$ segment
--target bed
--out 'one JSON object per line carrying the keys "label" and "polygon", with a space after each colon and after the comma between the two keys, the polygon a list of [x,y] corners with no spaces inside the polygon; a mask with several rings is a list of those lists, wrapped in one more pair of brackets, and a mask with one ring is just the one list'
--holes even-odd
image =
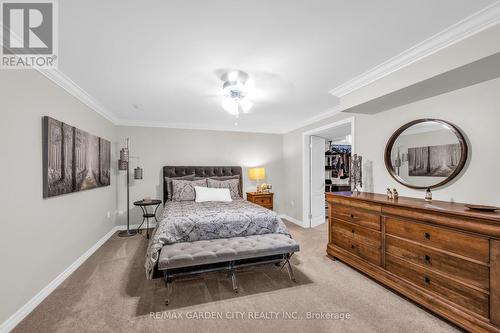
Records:
{"label": "bed", "polygon": [[[272,263],[287,268],[290,279],[294,280],[290,257],[300,249],[298,243],[292,239],[286,227],[275,212],[244,200],[242,190],[242,167],[216,167],[164,166],[163,171],[163,189],[164,209],[160,220],[154,230],[147,249],[145,269],[147,278],[163,277],[170,296],[174,279],[181,276],[214,271],[227,270],[231,279],[234,291],[238,291],[235,272],[238,268],[247,266]],[[231,179],[230,183],[237,186],[237,194],[231,202],[203,202],[171,200],[172,192],[172,180],[186,179],[190,181],[203,181],[206,177],[227,184],[225,181]]]}

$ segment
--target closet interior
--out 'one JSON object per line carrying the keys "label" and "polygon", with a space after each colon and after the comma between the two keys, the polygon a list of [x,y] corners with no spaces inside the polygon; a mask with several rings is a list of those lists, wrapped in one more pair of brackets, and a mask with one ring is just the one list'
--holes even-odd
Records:
{"label": "closet interior", "polygon": [[[349,171],[351,159],[351,145],[341,144],[335,144],[331,141],[327,141],[325,149],[325,192],[345,192],[351,190],[349,179]],[[326,217],[328,218],[327,206],[325,206],[326,212]]]}

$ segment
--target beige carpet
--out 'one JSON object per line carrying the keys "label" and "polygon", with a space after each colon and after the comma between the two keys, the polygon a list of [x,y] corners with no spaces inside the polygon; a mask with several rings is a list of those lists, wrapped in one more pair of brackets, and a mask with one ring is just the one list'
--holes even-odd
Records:
{"label": "beige carpet", "polygon": [[[338,261],[332,261],[325,256],[326,238],[326,224],[313,229],[304,229],[288,223],[291,232],[301,246],[301,252],[292,258],[298,283],[290,282],[285,270],[280,271],[274,266],[264,266],[237,273],[240,293],[234,294],[225,273],[212,273],[199,277],[175,282],[174,295],[168,308],[164,304],[165,289],[161,280],[151,281],[146,280],[143,268],[146,239],[139,235],[126,239],[119,238],[115,235],[107,242],[22,322],[14,331],[19,332],[215,332],[430,332],[457,332],[456,328],[393,293],[359,273]],[[332,317],[320,319],[307,319],[307,312],[315,312]],[[342,320],[335,317],[337,313],[348,313],[351,318]],[[151,312],[157,313],[155,318],[151,318]]]}

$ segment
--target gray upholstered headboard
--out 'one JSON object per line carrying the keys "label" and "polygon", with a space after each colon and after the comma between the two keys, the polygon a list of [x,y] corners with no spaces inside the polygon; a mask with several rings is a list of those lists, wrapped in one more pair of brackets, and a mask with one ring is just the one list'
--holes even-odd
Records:
{"label": "gray upholstered headboard", "polygon": [[242,182],[242,168],[238,166],[163,166],[163,202],[166,203],[168,196],[168,188],[166,184],[165,177],[174,178],[193,174],[197,177],[209,177],[232,176],[239,175],[239,185],[240,195],[243,195]]}

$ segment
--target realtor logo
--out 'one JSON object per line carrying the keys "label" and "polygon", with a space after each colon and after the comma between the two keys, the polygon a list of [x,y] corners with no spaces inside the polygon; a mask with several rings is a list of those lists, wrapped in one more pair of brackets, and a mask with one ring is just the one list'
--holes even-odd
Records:
{"label": "realtor logo", "polygon": [[46,69],[57,68],[57,4],[55,0],[36,1],[25,2],[5,0],[1,2],[2,33],[1,66],[2,69],[21,69],[35,67]]}

